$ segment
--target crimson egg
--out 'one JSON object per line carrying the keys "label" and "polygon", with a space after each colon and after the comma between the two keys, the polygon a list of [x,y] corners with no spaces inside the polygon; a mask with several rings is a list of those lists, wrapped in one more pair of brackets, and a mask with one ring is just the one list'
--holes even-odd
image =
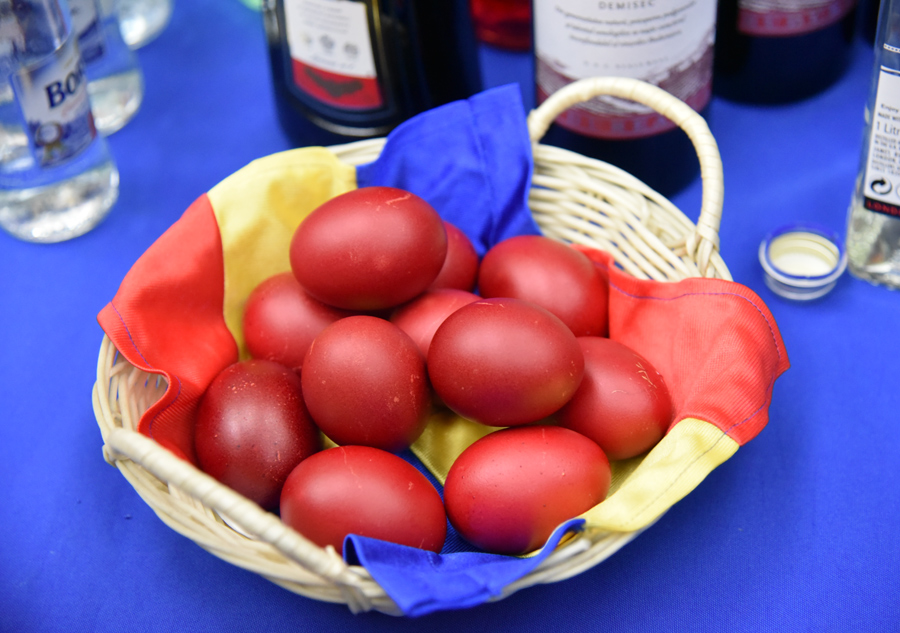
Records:
{"label": "crimson egg", "polygon": [[313,339],[329,324],[354,313],[324,304],[310,296],[302,287],[290,271],[269,277],[258,285],[248,296],[243,315],[243,333],[248,350],[253,357],[275,361],[299,372],[306,352]]}
{"label": "crimson egg", "polygon": [[605,499],[611,482],[609,460],[595,443],[575,432],[556,426],[535,425],[500,430],[483,437],[464,450],[451,467],[445,481],[444,498],[448,518],[460,535],[474,545],[488,552],[515,555],[527,553],[540,547],[560,523],[580,515]]}
{"label": "crimson egg", "polygon": [[532,302],[545,308],[558,317],[578,336],[605,335],[608,328],[608,287],[602,274],[585,254],[561,242],[544,236],[521,235],[499,242],[486,253],[479,268],[478,285],[479,294],[484,297],[512,297]]}
{"label": "crimson egg", "polygon": [[642,356],[624,344],[601,337],[581,337],[577,340],[584,354],[585,372],[583,381],[573,397],[554,417],[560,425],[576,431],[594,440],[612,460],[626,459],[643,453],[660,441],[672,421],[673,409],[670,394],[662,375]]}
{"label": "crimson egg", "polygon": [[447,317],[434,334],[427,358],[429,376],[437,394],[447,406],[462,416],[492,426],[517,426],[540,420],[556,411],[571,398],[581,381],[584,367],[582,352],[573,333],[561,320],[543,308],[527,302],[508,298],[493,298],[476,301],[460,308]]}
{"label": "crimson egg", "polygon": [[447,254],[443,265],[437,277],[431,284],[430,289],[450,288],[469,291],[474,288],[478,274],[479,260],[477,252],[468,237],[454,224],[444,221],[444,226],[447,234],[448,242]]}
{"label": "crimson egg", "polygon": [[426,477],[413,466],[398,456],[375,448],[360,446],[347,446],[327,449],[302,462],[288,477],[281,495],[280,512],[283,522],[321,547],[331,545],[340,553],[347,534],[355,534],[436,552],[441,551],[446,535],[446,516],[440,495]]}
{"label": "crimson egg", "polygon": [[415,299],[397,308],[390,317],[390,321],[408,334],[417,345],[426,358],[435,331],[448,316],[460,308],[480,299],[478,296],[470,292],[456,289],[445,288],[426,291]]}
{"label": "crimson egg", "polygon": [[392,187],[364,187],[340,195],[319,206],[303,220],[293,235],[289,251],[291,267],[296,278],[309,293],[322,302],[339,308],[367,312],[397,306],[420,294],[435,280],[445,261],[447,250],[447,236],[442,219],[426,201],[412,193]]}
{"label": "crimson egg", "polygon": [[340,446],[349,444],[370,446],[394,452],[407,448],[424,430],[430,408],[430,396],[424,358],[413,340],[395,325],[383,319],[366,315],[356,315],[339,320],[325,328],[313,342],[304,359],[301,377],[303,396],[312,418],[326,436]]}
{"label": "crimson egg", "polygon": [[300,378],[288,368],[268,360],[253,359],[233,364],[221,372],[208,387],[201,401],[194,429],[195,446],[200,469],[268,510],[277,507],[281,488],[286,478],[296,465],[320,449],[320,437],[304,405]]}

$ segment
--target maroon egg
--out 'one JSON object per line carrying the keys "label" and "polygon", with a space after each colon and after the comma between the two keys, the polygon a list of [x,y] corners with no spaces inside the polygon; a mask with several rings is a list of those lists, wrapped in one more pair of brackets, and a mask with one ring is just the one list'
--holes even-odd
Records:
{"label": "maroon egg", "polygon": [[474,545],[488,552],[515,555],[527,553],[541,547],[559,524],[585,512],[605,499],[611,482],[609,460],[594,442],[570,430],[553,426],[537,425],[500,430],[481,438],[466,449],[451,466],[444,487],[444,501],[449,520],[460,535]]}
{"label": "maroon egg", "polygon": [[429,290],[406,304],[396,308],[389,320],[411,337],[426,358],[435,331],[448,316],[460,308],[480,299],[478,296],[470,292],[456,289],[445,288],[443,289]]}
{"label": "maroon egg", "polygon": [[605,335],[608,328],[608,287],[602,275],[586,255],[559,241],[542,236],[523,235],[507,239],[497,244],[486,253],[479,268],[478,285],[479,294],[484,297],[511,297],[529,301],[541,306],[557,316],[578,336]]}
{"label": "maroon egg", "polygon": [[429,289],[449,288],[470,291],[474,288],[478,274],[479,258],[476,250],[467,236],[457,227],[451,223],[444,221],[444,226],[447,233],[448,243],[447,255],[441,270]]}
{"label": "maroon egg", "polygon": [[320,449],[320,435],[308,414],[302,398],[300,378],[291,370],[272,361],[254,359],[236,363],[223,370],[208,387],[200,403],[194,431],[195,446],[200,469],[266,509],[276,508],[284,481],[297,464]]}
{"label": "maroon egg", "polygon": [[248,350],[253,357],[277,362],[299,372],[306,352],[313,339],[329,324],[354,313],[327,305],[311,297],[302,287],[290,271],[269,277],[258,285],[248,296],[243,316],[243,333]]}
{"label": "maroon egg", "polygon": [[436,552],[441,551],[446,535],[446,516],[440,495],[424,475],[402,458],[379,449],[361,446],[347,446],[327,449],[304,461],[288,477],[281,496],[280,513],[284,523],[321,547],[331,545],[340,553],[347,534],[355,534]]}
{"label": "maroon egg", "polygon": [[420,294],[435,280],[445,261],[447,250],[447,237],[441,217],[425,200],[407,191],[389,187],[365,187],[337,196],[318,207],[299,225],[292,239],[289,254],[292,270],[296,278],[311,295],[324,303],[345,309],[367,312],[397,306]]}
{"label": "maroon egg", "polygon": [[424,430],[430,407],[430,396],[424,359],[418,348],[409,336],[392,323],[372,316],[357,315],[342,319],[330,325],[313,341],[304,360],[302,376],[303,395],[312,418],[326,436],[339,445],[364,445],[395,452],[408,447]]}
{"label": "maroon egg", "polygon": [[612,460],[626,459],[646,452],[661,440],[672,421],[673,411],[670,394],[662,375],[642,356],[622,343],[601,337],[580,337],[578,341],[585,359],[585,373],[583,381],[571,400],[554,415],[559,424],[582,434],[595,441]]}
{"label": "maroon egg", "polygon": [[562,321],[543,308],[517,299],[481,299],[463,307],[448,316],[434,334],[427,359],[430,379],[437,394],[447,406],[463,416],[490,426],[515,426],[537,421],[555,412],[571,398],[581,381],[583,372],[583,357],[576,338]]}

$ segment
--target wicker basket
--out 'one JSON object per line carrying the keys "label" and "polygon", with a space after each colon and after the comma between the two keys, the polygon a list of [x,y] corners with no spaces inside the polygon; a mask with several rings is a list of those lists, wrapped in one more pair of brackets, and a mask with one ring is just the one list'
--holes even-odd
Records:
{"label": "wicker basket", "polygon": [[[559,91],[528,116],[528,127],[534,146],[534,173],[529,205],[543,233],[554,238],[610,251],[619,265],[635,277],[674,282],[691,276],[731,278],[718,252],[718,231],[723,194],[722,167],[717,146],[703,118],[682,102],[650,84],[623,78],[600,78],[576,82]],[[166,524],[220,558],[265,577],[288,590],[318,600],[345,603],[354,612],[373,610],[400,616],[399,608],[363,567],[348,565],[332,547],[321,549],[287,527],[277,518],[135,431],[141,415],[164,394],[167,385],[161,377],[141,371],[126,361],[105,336],[100,351],[92,402],[104,442],[103,453]],[[551,123],[564,109],[597,95],[612,95],[644,104],[672,120],[690,136],[700,159],[703,194],[699,218],[696,226],[669,201],[617,167],[558,148],[537,144]],[[528,586],[567,579],[605,560],[639,533],[583,533],[565,542],[529,574],[505,588],[499,599]],[[329,148],[345,163],[356,166],[376,159],[385,143],[383,138]]]}

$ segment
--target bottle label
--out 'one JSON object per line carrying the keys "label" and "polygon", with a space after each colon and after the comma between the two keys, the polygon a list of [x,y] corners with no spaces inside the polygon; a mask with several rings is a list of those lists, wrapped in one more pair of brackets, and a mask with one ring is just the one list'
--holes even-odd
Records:
{"label": "bottle label", "polygon": [[284,5],[286,35],[292,62],[293,80],[297,87],[312,98],[328,105],[348,110],[364,110],[380,108],[385,102],[378,80],[365,3],[347,0],[285,0]]}
{"label": "bottle label", "polygon": [[857,0],[738,0],[738,31],[751,36],[772,37],[786,37],[806,34],[826,27],[843,19],[855,6]]}
{"label": "bottle label", "polygon": [[[711,97],[716,8],[716,0],[552,0],[534,3],[534,14],[537,96],[539,103],[564,86],[576,80],[594,76],[621,76],[644,80],[663,88],[698,111],[705,107]],[[586,136],[614,139],[640,138],[657,134],[676,127],[670,120],[643,105],[609,96],[601,96],[571,108],[558,117],[557,124]]]}
{"label": "bottle label", "polygon": [[72,27],[77,38],[83,61],[89,64],[101,58],[105,51],[105,42],[102,23],[97,5],[95,0],[69,0],[69,6],[72,19]]}
{"label": "bottle label", "polygon": [[14,75],[11,82],[21,110],[32,152],[38,164],[46,168],[61,163],[84,150],[97,135],[91,110],[84,65],[72,36],[50,56],[38,63],[24,68]]}
{"label": "bottle label", "polygon": [[879,74],[875,103],[873,108],[863,186],[864,205],[866,209],[900,218],[900,73],[882,67]]}

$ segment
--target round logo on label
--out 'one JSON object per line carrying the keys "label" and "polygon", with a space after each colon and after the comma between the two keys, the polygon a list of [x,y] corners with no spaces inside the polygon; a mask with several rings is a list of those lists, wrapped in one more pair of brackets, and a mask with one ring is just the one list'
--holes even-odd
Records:
{"label": "round logo on label", "polygon": [[883,178],[878,178],[880,179],[875,180],[870,183],[870,186],[873,192],[879,195],[885,195],[889,194],[892,190],[892,184],[888,181]]}

